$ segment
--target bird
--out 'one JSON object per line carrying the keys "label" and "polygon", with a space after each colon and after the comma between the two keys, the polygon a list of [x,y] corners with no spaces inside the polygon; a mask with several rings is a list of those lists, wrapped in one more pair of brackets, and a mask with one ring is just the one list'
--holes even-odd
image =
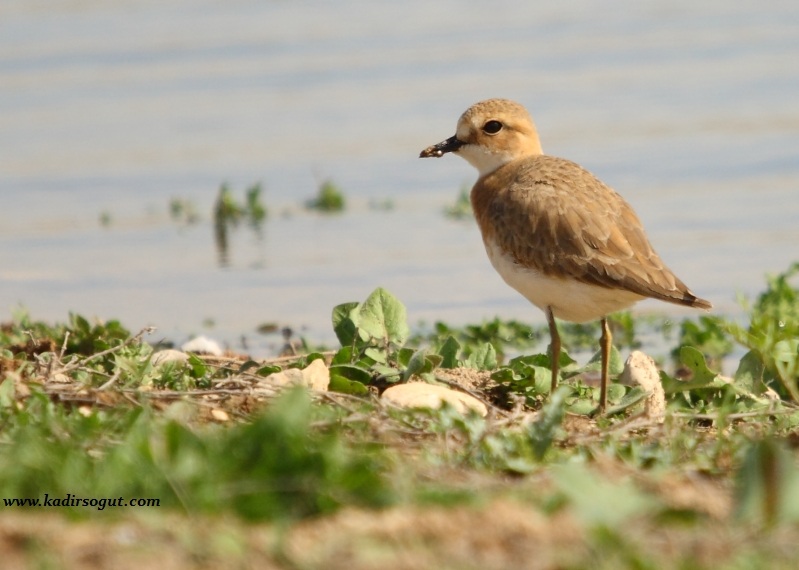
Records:
{"label": "bird", "polygon": [[710,302],[697,296],[665,265],[648,240],[641,222],[632,208],[618,193],[580,165],[567,159],[544,154],[535,124],[524,106],[512,100],[496,98],[478,102],[467,109],[458,120],[455,135],[424,149],[419,158],[441,157],[450,152],[462,157],[478,170],[478,178],[470,193],[472,207],[489,260],[505,282],[545,313],[550,334],[551,394],[557,389],[561,343],[555,319],[579,323],[600,320],[601,375],[598,411],[603,413],[607,404],[607,390],[612,337],[607,318],[611,313],[628,308],[642,299],[651,298],[708,311],[713,307]]}

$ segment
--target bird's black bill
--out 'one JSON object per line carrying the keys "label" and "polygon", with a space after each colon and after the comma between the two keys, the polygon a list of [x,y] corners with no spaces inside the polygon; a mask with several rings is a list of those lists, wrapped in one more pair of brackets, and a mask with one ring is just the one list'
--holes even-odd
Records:
{"label": "bird's black bill", "polygon": [[424,149],[420,154],[420,158],[435,157],[440,157],[449,152],[457,151],[464,143],[456,138],[456,136],[452,136],[444,141]]}

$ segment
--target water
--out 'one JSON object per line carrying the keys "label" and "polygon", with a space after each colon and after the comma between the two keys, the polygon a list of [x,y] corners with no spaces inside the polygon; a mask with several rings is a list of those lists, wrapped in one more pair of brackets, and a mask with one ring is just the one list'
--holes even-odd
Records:
{"label": "water", "polygon": [[[445,219],[440,212],[476,174],[457,157],[420,161],[419,150],[452,134],[458,115],[476,100],[499,95],[519,100],[533,112],[546,152],[576,160],[621,192],[637,210],[662,258],[700,295],[711,300],[721,312],[736,314],[735,293],[757,294],[766,274],[780,271],[797,258],[799,235],[799,5],[794,2],[616,2],[612,8],[588,0],[563,3],[410,2],[398,3],[339,2],[63,1],[3,0],[0,15],[0,321],[22,305],[37,319],[64,320],[68,311],[121,320],[132,329],[154,323],[160,335],[180,341],[195,333],[208,333],[236,347],[245,334],[254,353],[268,354],[280,339],[256,335],[255,328],[266,321],[294,327],[314,341],[333,342],[328,316],[335,303],[361,299],[382,284],[406,303],[411,321],[475,322],[498,315],[543,323],[542,315],[501,282],[488,265],[475,225]],[[226,181],[239,197],[250,183],[262,182],[270,216],[260,234],[242,226],[231,236],[230,263],[221,268],[214,243],[211,210],[219,185]],[[303,204],[328,177],[345,191],[350,206],[343,215],[327,217],[305,211]],[[175,197],[192,203],[203,218],[193,226],[170,220],[168,203]],[[645,301],[638,310],[690,314],[667,305]],[[373,209],[369,204],[389,200],[391,210]]]}

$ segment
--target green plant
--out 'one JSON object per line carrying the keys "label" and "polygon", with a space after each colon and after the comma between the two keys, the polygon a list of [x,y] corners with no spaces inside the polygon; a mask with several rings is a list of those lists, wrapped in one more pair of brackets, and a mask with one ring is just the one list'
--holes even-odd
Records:
{"label": "green plant", "polygon": [[390,480],[386,477],[387,463],[380,449],[367,443],[347,444],[333,422],[326,431],[314,430],[311,422],[330,415],[331,409],[315,407],[301,388],[286,392],[263,413],[254,417],[247,423],[227,429],[198,429],[176,419],[158,418],[147,407],[81,414],[53,403],[44,394],[34,393],[21,409],[6,406],[0,413],[5,428],[0,438],[2,443],[0,492],[4,497],[71,498],[62,510],[84,515],[99,510],[76,502],[75,498],[138,497],[154,499],[159,507],[179,508],[191,514],[232,512],[249,519],[290,519],[334,511],[343,504],[378,506],[390,504],[395,496]]}
{"label": "green plant", "polygon": [[187,199],[177,198],[172,198],[169,203],[170,216],[173,221],[182,223],[188,225],[196,224],[201,219],[194,203]]}
{"label": "green plant", "polygon": [[306,208],[326,213],[342,212],[345,208],[346,202],[343,193],[339,187],[330,180],[325,180],[319,186],[318,192],[316,197],[308,200],[306,203]]}
{"label": "green plant", "polygon": [[260,184],[256,183],[246,189],[244,203],[240,202],[236,199],[228,186],[224,183],[220,188],[214,208],[214,218],[216,226],[236,226],[241,220],[246,219],[252,227],[258,228],[267,217],[267,210],[262,201],[262,189]]}
{"label": "green plant", "polygon": [[690,346],[698,349],[706,356],[711,366],[720,367],[722,360],[727,356],[731,354],[734,346],[728,332],[729,324],[725,319],[717,316],[702,316],[696,321],[687,319],[682,321],[680,328],[679,346],[672,351],[672,357],[678,360],[681,347]]}
{"label": "green plant", "polygon": [[[763,363],[762,375],[756,384],[768,386],[799,404],[799,290],[789,282],[799,273],[799,263],[794,263],[784,272],[773,277],[767,277],[767,289],[759,295],[750,310],[750,323],[747,329],[733,323],[727,325],[734,339],[746,348]],[[756,390],[762,390],[760,386]]]}
{"label": "green plant", "polygon": [[242,220],[246,219],[253,230],[260,235],[261,227],[267,216],[267,210],[262,201],[260,184],[255,183],[246,190],[245,200],[242,204],[236,200],[228,186],[224,183],[220,188],[214,207],[214,235],[219,257],[220,265],[228,265],[229,245],[229,233],[231,228],[236,228]]}

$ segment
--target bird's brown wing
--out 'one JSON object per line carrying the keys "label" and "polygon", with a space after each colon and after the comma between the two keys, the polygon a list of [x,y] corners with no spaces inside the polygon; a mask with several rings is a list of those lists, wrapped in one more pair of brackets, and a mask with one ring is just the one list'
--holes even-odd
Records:
{"label": "bird's brown wing", "polygon": [[510,163],[478,181],[472,194],[475,212],[485,236],[487,231],[504,251],[509,252],[517,263],[531,267],[548,275],[576,279],[582,282],[610,288],[616,288],[669,302],[708,309],[711,303],[695,296],[666,266],[649,243],[639,219],[624,199],[585,169],[568,160],[543,155],[524,159],[522,164]]}

